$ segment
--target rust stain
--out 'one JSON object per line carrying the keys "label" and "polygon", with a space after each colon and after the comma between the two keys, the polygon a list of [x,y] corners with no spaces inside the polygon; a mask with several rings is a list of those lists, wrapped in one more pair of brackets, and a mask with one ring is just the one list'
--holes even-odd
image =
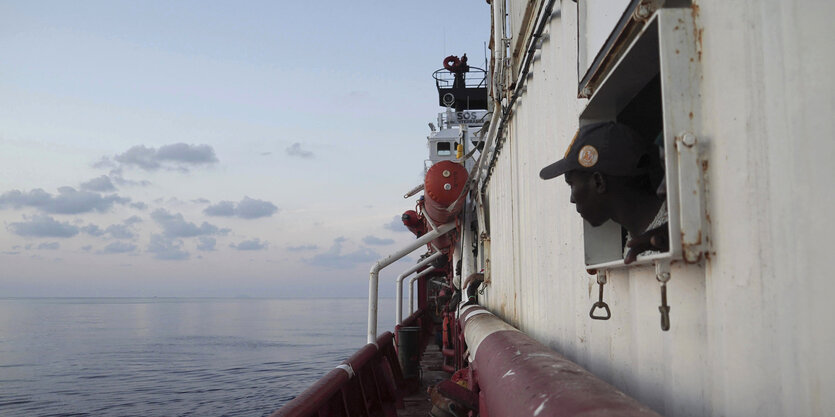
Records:
{"label": "rust stain", "polygon": [[683,232],[681,233],[682,249],[682,253],[685,254],[684,259],[685,257],[685,263],[696,263],[700,261],[702,257],[702,253],[703,252],[699,251],[698,256],[692,261],[688,260],[686,254],[689,252],[690,247],[699,247],[702,243],[702,230],[699,230],[695,242],[689,243],[685,242],[685,237]]}
{"label": "rust stain", "polygon": [[707,172],[708,168],[709,168],[709,164],[708,160],[703,160],[701,164],[701,165],[703,172]]}
{"label": "rust stain", "polygon": [[689,115],[690,120],[693,120],[694,116],[693,112],[690,112]]}
{"label": "rust stain", "polygon": [[696,40],[697,52],[697,56],[699,61],[701,62],[702,56],[702,39],[703,29],[698,27],[698,20],[700,13],[700,6],[697,4],[691,4],[691,14],[693,19],[694,29],[694,36]]}
{"label": "rust stain", "polygon": [[677,48],[675,51],[676,54],[679,54],[680,52]]}

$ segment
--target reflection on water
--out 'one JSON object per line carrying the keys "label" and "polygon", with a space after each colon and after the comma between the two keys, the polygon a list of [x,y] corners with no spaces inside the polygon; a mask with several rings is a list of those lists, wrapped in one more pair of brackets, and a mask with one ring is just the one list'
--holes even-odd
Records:
{"label": "reflection on water", "polygon": [[[0,415],[149,416],[204,415],[267,416],[365,344],[367,309],[366,299],[193,299],[171,298],[136,299],[130,298],[45,298],[41,299],[0,299]],[[385,331],[393,321],[394,300],[383,299],[380,306],[380,328]]]}

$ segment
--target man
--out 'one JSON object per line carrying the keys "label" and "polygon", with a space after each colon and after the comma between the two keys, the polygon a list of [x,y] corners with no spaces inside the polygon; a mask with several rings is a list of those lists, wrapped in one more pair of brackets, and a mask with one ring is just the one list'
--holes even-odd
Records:
{"label": "man", "polygon": [[564,174],[566,183],[571,187],[571,201],[580,215],[594,227],[600,226],[610,219],[623,226],[629,232],[629,239],[626,245],[628,251],[624,258],[626,264],[634,262],[639,254],[649,250],[668,251],[668,233],[666,200],[656,193],[662,175],[657,147],[642,138],[630,128],[612,121],[589,124],[580,128],[566,151],[564,158],[543,168],[539,174],[542,179],[550,179]]}

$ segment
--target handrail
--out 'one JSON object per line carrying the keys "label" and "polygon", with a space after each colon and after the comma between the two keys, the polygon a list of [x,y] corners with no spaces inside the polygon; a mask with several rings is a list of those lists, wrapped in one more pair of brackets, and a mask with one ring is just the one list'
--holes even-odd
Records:
{"label": "handrail", "polygon": [[368,321],[367,339],[368,343],[374,343],[377,335],[377,319],[378,301],[379,271],[401,258],[407,255],[418,248],[447,233],[456,227],[454,221],[446,224],[437,226],[438,227],[428,232],[404,248],[389,255],[377,261],[371,268],[369,282]]}
{"label": "handrail", "polygon": [[431,255],[401,273],[396,280],[396,314],[395,325],[399,325],[403,320],[402,306],[403,304],[403,293],[402,289],[403,285],[403,280],[409,275],[419,270],[440,257],[444,255],[444,253],[440,251],[436,251]]}
{"label": "handrail", "polygon": [[338,366],[326,374],[311,386],[272,414],[270,417],[307,417],[323,415],[366,415],[370,413],[391,415],[402,396],[401,388],[404,384],[401,370],[394,349],[392,332],[386,332],[377,339],[375,344],[367,344]]}
{"label": "handrail", "polygon": [[431,273],[437,269],[434,267],[430,267],[425,270],[419,273],[410,279],[409,284],[409,310],[410,314],[414,313],[414,282],[418,279]]}

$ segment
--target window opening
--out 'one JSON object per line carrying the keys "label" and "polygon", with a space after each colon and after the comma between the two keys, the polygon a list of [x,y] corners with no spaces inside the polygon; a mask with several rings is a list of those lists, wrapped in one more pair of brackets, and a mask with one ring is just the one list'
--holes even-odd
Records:
{"label": "window opening", "polygon": [[[682,259],[692,263],[699,259],[703,246],[702,232],[703,216],[701,197],[702,180],[697,147],[679,143],[688,135],[687,143],[692,143],[695,139],[698,96],[698,65],[692,26],[692,18],[685,9],[660,9],[650,17],[628,44],[619,46],[617,52],[618,58],[598,84],[580,118],[580,125],[584,126],[603,121],[612,121],[628,126],[636,132],[645,145],[654,147],[651,152],[641,157],[641,163],[650,168],[646,176],[627,179],[629,186],[642,192],[652,192],[663,201],[663,209],[659,209],[646,231],[658,224],[668,223],[667,240],[670,246],[666,252],[644,252],[637,260],[637,264],[653,263],[657,260]],[[610,220],[596,227],[584,221],[585,262],[589,270],[624,267],[625,245],[629,238],[621,225]]]}
{"label": "window opening", "polygon": [[452,153],[451,143],[449,142],[438,142],[437,145],[437,155],[440,156],[450,156]]}

